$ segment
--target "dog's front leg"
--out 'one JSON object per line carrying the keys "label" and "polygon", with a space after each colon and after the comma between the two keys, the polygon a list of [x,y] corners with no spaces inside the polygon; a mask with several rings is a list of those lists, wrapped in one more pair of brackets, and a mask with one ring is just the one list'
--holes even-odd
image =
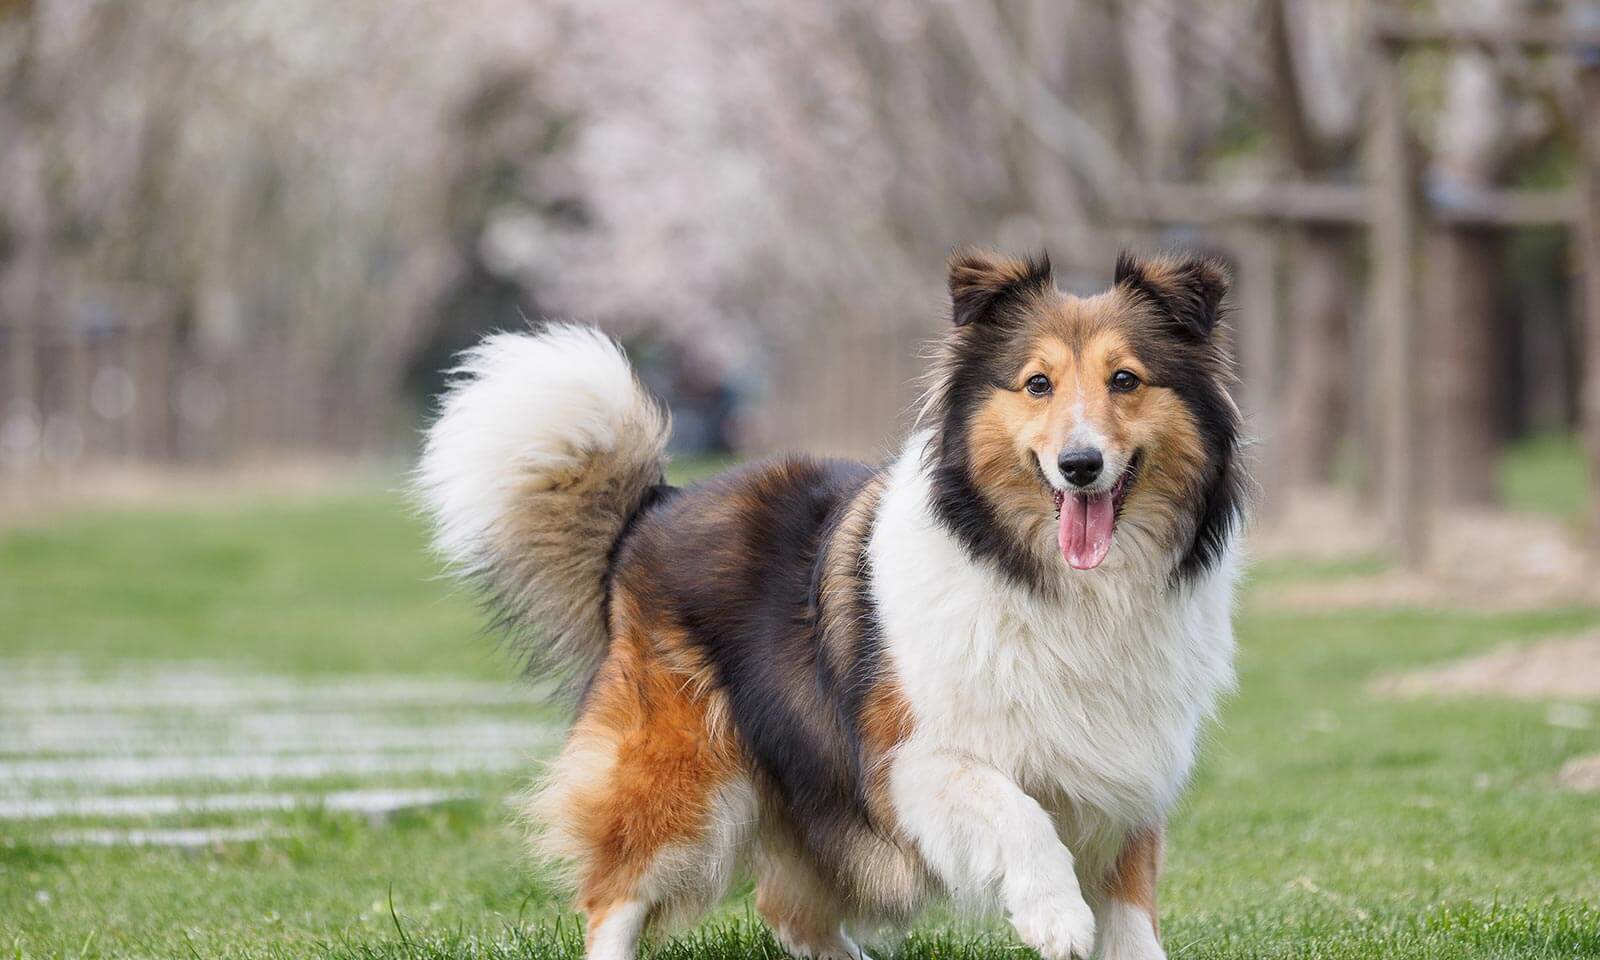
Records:
{"label": "dog's front leg", "polygon": [[1156,905],[1156,886],[1162,858],[1163,824],[1157,823],[1131,832],[1124,840],[1116,861],[1108,876],[1097,913],[1100,943],[1097,956],[1102,960],[1166,960],[1160,943]]}
{"label": "dog's front leg", "polygon": [[992,766],[953,753],[906,744],[897,752],[889,773],[890,798],[900,822],[934,873],[958,896],[984,890],[996,890],[1019,936],[1048,960],[1088,957],[1094,941],[1095,919],[1081,892],[1071,853],[1059,839],[1048,813],[1010,778]]}

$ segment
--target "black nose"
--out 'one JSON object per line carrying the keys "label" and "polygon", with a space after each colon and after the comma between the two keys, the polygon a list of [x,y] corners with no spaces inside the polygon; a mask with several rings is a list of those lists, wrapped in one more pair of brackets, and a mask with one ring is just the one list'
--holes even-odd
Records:
{"label": "black nose", "polygon": [[1066,451],[1059,455],[1058,464],[1063,475],[1068,482],[1079,487],[1087,486],[1093,483],[1103,471],[1103,456],[1099,450],[1086,448]]}

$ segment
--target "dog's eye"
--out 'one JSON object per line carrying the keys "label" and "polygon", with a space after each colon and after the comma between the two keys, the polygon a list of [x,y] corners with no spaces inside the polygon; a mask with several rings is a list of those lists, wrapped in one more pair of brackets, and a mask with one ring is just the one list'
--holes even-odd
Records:
{"label": "dog's eye", "polygon": [[1140,380],[1135,374],[1127,370],[1119,370],[1113,374],[1109,385],[1114,392],[1131,392],[1140,385]]}
{"label": "dog's eye", "polygon": [[1026,381],[1025,388],[1030,395],[1041,397],[1050,393],[1052,388],[1050,380],[1042,374],[1035,374]]}

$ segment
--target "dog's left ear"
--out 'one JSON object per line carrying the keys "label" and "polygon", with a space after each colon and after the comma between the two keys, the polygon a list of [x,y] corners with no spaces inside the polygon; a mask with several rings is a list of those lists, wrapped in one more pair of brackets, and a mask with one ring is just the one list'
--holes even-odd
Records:
{"label": "dog's left ear", "polygon": [[969,248],[956,251],[948,259],[948,279],[954,325],[959,327],[996,318],[1004,305],[1027,295],[1049,289],[1053,284],[1052,268],[1047,254],[1042,253],[1036,257],[1020,260],[998,254]]}
{"label": "dog's left ear", "polygon": [[1115,286],[1137,296],[1149,299],[1180,333],[1197,340],[1209,338],[1219,319],[1221,302],[1230,287],[1231,280],[1228,270],[1218,261],[1203,257],[1171,256],[1142,258],[1124,250],[1117,259],[1114,280]]}

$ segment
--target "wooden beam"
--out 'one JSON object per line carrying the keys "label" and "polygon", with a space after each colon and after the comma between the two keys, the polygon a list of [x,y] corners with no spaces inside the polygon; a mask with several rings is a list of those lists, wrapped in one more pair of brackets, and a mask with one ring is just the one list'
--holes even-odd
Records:
{"label": "wooden beam", "polygon": [[1504,190],[1473,188],[1453,190],[1448,200],[1430,197],[1426,211],[1430,219],[1462,227],[1571,227],[1577,223],[1579,204],[1578,191],[1570,189],[1535,189]]}
{"label": "wooden beam", "polygon": [[1559,50],[1588,46],[1600,46],[1600,28],[1572,23],[1560,17],[1546,16],[1504,21],[1440,20],[1433,17],[1412,15],[1391,11],[1374,11],[1369,18],[1369,30],[1376,41],[1392,45],[1471,46],[1492,50],[1509,46],[1534,49]]}
{"label": "wooden beam", "polygon": [[1203,223],[1231,220],[1274,220],[1322,223],[1366,223],[1369,214],[1366,190],[1358,186],[1317,183],[1258,183],[1203,185],[1164,183],[1149,184],[1124,192],[1131,200],[1129,209],[1123,212],[1131,218],[1154,222]]}
{"label": "wooden beam", "polygon": [[1372,411],[1377,437],[1375,468],[1381,505],[1392,542],[1408,565],[1419,566],[1426,556],[1426,528],[1421,449],[1417,322],[1419,309],[1417,253],[1420,216],[1417,181],[1406,118],[1405,95],[1393,47],[1374,42],[1371,60],[1373,75],[1369,165],[1371,216],[1372,299],[1370,349],[1374,349]]}
{"label": "wooden beam", "polygon": [[[1263,220],[1305,225],[1339,225],[1364,226],[1370,224],[1375,201],[1368,188],[1357,185],[1306,182],[1266,183],[1219,185],[1154,183],[1124,192],[1130,199],[1122,212],[1125,219],[1155,223],[1184,223],[1205,224],[1226,221]],[[1577,191],[1567,189],[1515,190],[1473,189],[1453,192],[1448,198],[1437,198],[1426,207],[1429,219],[1452,224],[1507,228],[1575,225],[1579,204]]]}

